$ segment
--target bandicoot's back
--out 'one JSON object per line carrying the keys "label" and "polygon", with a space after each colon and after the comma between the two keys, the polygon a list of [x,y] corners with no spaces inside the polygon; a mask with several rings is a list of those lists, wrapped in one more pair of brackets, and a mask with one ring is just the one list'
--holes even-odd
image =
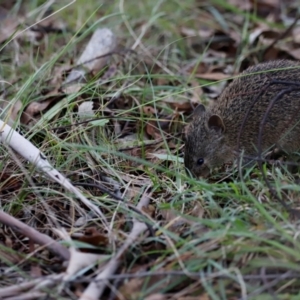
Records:
{"label": "bandicoot's back", "polygon": [[[283,150],[289,153],[300,150],[300,64],[296,62],[287,60],[281,60],[259,64],[246,70],[225,89],[219,98],[211,107],[206,109],[202,104],[195,111],[193,120],[186,128],[185,166],[196,176],[206,175],[211,168],[219,166],[223,163],[233,159],[235,151],[243,149],[246,154],[253,156],[257,155],[259,131],[262,127],[262,134],[261,143],[263,152],[275,144]],[[238,144],[239,134],[240,139]]]}

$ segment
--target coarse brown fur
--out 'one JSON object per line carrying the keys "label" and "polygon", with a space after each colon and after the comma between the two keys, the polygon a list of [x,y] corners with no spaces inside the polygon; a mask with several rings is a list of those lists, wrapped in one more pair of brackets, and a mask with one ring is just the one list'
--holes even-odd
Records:
{"label": "coarse brown fur", "polygon": [[[195,177],[207,175],[212,168],[220,166],[224,163],[234,159],[239,151],[243,150],[244,154],[253,157],[257,156],[259,129],[262,121],[266,116],[266,121],[262,129],[261,150],[265,151],[275,146],[288,153],[292,153],[300,150],[300,63],[288,60],[278,60],[259,64],[246,70],[225,89],[217,101],[210,107],[206,108],[202,105],[196,108],[192,122],[185,128],[185,165]],[[277,97],[283,90],[287,90],[281,97]],[[277,98],[273,106],[269,103]],[[284,81],[285,83],[273,83],[276,81]],[[238,147],[239,133],[240,137]]]}

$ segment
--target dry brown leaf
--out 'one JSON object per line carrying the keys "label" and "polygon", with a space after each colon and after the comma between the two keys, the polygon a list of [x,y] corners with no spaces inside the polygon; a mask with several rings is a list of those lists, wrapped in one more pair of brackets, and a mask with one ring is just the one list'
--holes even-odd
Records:
{"label": "dry brown leaf", "polygon": [[[199,218],[203,218],[204,212],[205,212],[202,205],[198,201],[194,201],[190,211],[189,214],[194,217]],[[192,222],[190,223],[195,223],[193,222]]]}
{"label": "dry brown leaf", "polygon": [[144,278],[135,278],[130,280],[121,286],[119,290],[120,294],[127,299],[132,299],[139,298],[138,295],[139,295],[141,291],[141,287],[142,287],[145,280]]}
{"label": "dry brown leaf", "polygon": [[171,210],[171,209],[169,210],[163,210],[161,211],[161,215],[166,219],[167,223],[164,227],[166,229],[171,232],[180,233],[181,230],[179,230],[189,223],[186,219],[180,216],[178,216],[178,214],[175,210]]}
{"label": "dry brown leaf", "polygon": [[[233,47],[231,47],[234,53],[236,52],[235,50],[236,46],[240,44],[242,40],[242,36],[241,33],[236,31],[231,30],[228,32],[228,36],[236,43],[231,43],[230,47],[231,46],[235,46]],[[230,51],[231,50],[227,50],[228,56]]]}
{"label": "dry brown leaf", "polygon": [[280,37],[280,33],[276,31],[272,30],[266,30],[262,32],[259,37],[259,42],[263,45],[270,45],[272,42]]}
{"label": "dry brown leaf", "polygon": [[133,185],[132,187],[126,190],[126,196],[124,198],[128,199],[129,202],[132,199],[138,199],[136,198],[140,197],[141,190],[140,187],[135,186]]}
{"label": "dry brown leaf", "polygon": [[244,11],[248,11],[252,9],[253,6],[250,0],[242,0],[244,1],[236,0],[227,0],[228,4],[232,5],[239,9]]}
{"label": "dry brown leaf", "polygon": [[297,26],[293,28],[292,33],[293,41],[296,43],[300,44],[300,26]]}
{"label": "dry brown leaf", "polygon": [[197,30],[195,29],[185,27],[181,27],[180,29],[180,33],[185,37],[188,37],[197,36],[198,34]]}
{"label": "dry brown leaf", "polygon": [[100,79],[100,83],[104,81],[108,80],[117,74],[118,68],[116,64],[111,64]]}
{"label": "dry brown leaf", "polygon": [[[85,85],[84,83],[75,83],[71,85],[67,85],[62,88],[64,92],[65,93],[69,95],[71,94],[75,94],[79,92]],[[80,78],[79,76],[78,78]]]}
{"label": "dry brown leaf", "polygon": [[[10,106],[12,102],[10,102],[6,100],[0,100],[0,108],[4,109],[8,109],[7,112],[7,116],[9,117],[7,121],[9,125],[13,125],[16,120],[17,122],[19,113],[23,106],[20,100],[16,101],[14,105],[12,106]],[[10,100],[13,101],[15,100]],[[8,107],[9,105],[9,109]]]}
{"label": "dry brown leaf", "polygon": [[[2,229],[0,227],[0,240],[1,238],[0,245],[0,257],[4,260],[11,263],[12,264],[18,264],[22,259],[22,257],[17,254],[19,253],[14,253],[13,251],[7,250],[3,246],[5,245],[7,248],[12,249],[13,249],[14,242],[13,241],[9,235]],[[2,242],[3,240],[4,242],[4,243]]]}
{"label": "dry brown leaf", "polygon": [[196,92],[192,94],[195,95],[196,93],[195,99],[194,96],[189,100],[191,101],[179,102],[170,102],[170,104],[171,108],[177,111],[182,112],[190,112],[194,109],[193,108],[191,104],[191,103],[198,104],[200,103],[200,98],[199,100],[198,96]]}
{"label": "dry brown leaf", "polygon": [[52,77],[49,83],[49,86],[59,87],[61,86],[63,82],[63,78],[71,71],[71,65],[66,63],[66,64],[55,66],[52,73],[53,73]]}
{"label": "dry brown leaf", "polygon": [[117,45],[117,41],[115,36],[111,30],[107,28],[98,28],[93,34],[91,38],[86,46],[79,59],[77,60],[76,64],[78,67],[73,69],[68,76],[65,81],[65,85],[77,82],[85,81],[85,76],[87,71],[94,74],[101,70],[108,62],[110,55],[107,55],[114,51]]}
{"label": "dry brown leaf", "polygon": [[[142,287],[144,288],[152,286],[153,288],[152,292],[155,294],[160,292],[162,288],[164,288],[172,282],[177,281],[178,277],[176,279],[176,276],[172,277],[170,276],[166,281],[166,276],[162,275],[155,275],[157,276],[152,276],[149,278],[145,277],[141,278],[136,278],[132,279],[125,283],[120,287],[120,292],[125,298],[126,299],[134,299],[139,298],[139,296],[141,292]],[[135,271],[138,272],[138,270]],[[154,287],[155,284],[155,289]]]}
{"label": "dry brown leaf", "polygon": [[[135,147],[131,148],[127,151],[125,152],[129,155],[135,157],[142,158],[144,154],[145,151],[146,153],[146,159],[147,159],[153,163],[160,162],[160,161],[158,158],[154,157],[153,152],[158,153],[155,151],[159,151],[156,149],[163,143],[158,143],[154,145],[145,145],[144,148],[140,147]],[[134,165],[137,169],[144,170],[144,166],[139,163],[133,162],[135,161],[130,161],[129,164],[132,168]]]}
{"label": "dry brown leaf", "polygon": [[161,136],[162,132],[163,132],[167,133],[169,130],[174,117],[173,115],[169,115],[171,116],[160,117],[162,118],[156,121],[151,121],[147,122],[146,126],[146,130],[147,134],[155,139],[157,139],[161,138]]}
{"label": "dry brown leaf", "polygon": [[84,64],[84,67],[95,73],[102,69],[105,66],[109,59],[109,56],[103,56],[101,59],[99,56],[107,54],[113,51],[117,44],[116,37],[110,29],[106,28],[98,28],[93,34],[90,40],[79,59],[78,58],[77,65]]}
{"label": "dry brown leaf", "polygon": [[14,34],[19,24],[23,22],[24,19],[22,17],[14,16],[8,16],[8,11],[2,8],[0,8],[0,17],[1,15],[0,21],[1,19],[0,26],[0,43],[4,42],[5,41]]}
{"label": "dry brown leaf", "polygon": [[268,61],[269,60],[274,60],[278,58],[280,52],[277,48],[273,47],[272,47],[265,53],[264,54],[264,60]]}
{"label": "dry brown leaf", "polygon": [[118,109],[127,109],[132,107],[133,106],[134,100],[130,97],[121,97],[123,96],[120,97],[114,101],[115,104]]}
{"label": "dry brown leaf", "polygon": [[156,208],[152,205],[148,205],[147,207],[143,206],[142,209],[142,210],[145,214],[149,216],[154,217],[154,215]]}
{"label": "dry brown leaf", "polygon": [[[83,235],[77,238],[78,241],[92,245],[96,247],[102,246],[106,246],[108,245],[108,241],[107,236],[99,232],[96,227],[89,227],[85,229],[85,235]],[[83,252],[90,252],[94,253],[98,251],[97,249],[84,248],[80,250]]]}
{"label": "dry brown leaf", "polygon": [[[12,253],[9,251],[5,251],[5,249],[2,249],[2,247],[0,247],[0,255],[1,259],[11,263],[12,265],[16,265],[20,262],[22,261],[22,257],[17,255],[18,254]],[[1,242],[0,245],[1,246]]]}
{"label": "dry brown leaf", "polygon": [[[191,104],[196,105],[200,103],[201,98],[203,94],[203,92],[202,87],[200,87],[197,81],[193,80],[191,83],[191,88],[190,92],[192,93],[192,98],[191,96],[190,103],[193,103]],[[190,112],[190,110],[192,107],[188,108],[190,109],[185,109],[186,112]]]}
{"label": "dry brown leaf", "polygon": [[275,52],[276,50],[278,54],[279,50],[280,51],[287,53],[293,57],[298,60],[300,59],[300,52],[299,48],[294,48],[292,44],[293,43],[277,43],[271,50]]}
{"label": "dry brown leaf", "polygon": [[[197,222],[193,221],[188,218],[188,216],[192,216],[200,219],[202,218],[204,214],[204,210],[201,204],[197,201],[192,201],[194,202],[188,203],[186,204],[184,208],[184,215],[179,216],[178,212],[174,209],[170,208],[171,209],[163,209],[159,211],[159,213],[162,217],[165,222],[164,223],[164,227],[173,232],[179,232],[181,227],[185,226],[186,225],[192,226],[197,224]],[[184,216],[186,215],[187,217]]]}
{"label": "dry brown leaf", "polygon": [[163,155],[167,156],[167,152],[166,149],[160,148],[162,149],[152,149],[152,151],[150,148],[146,149],[146,158],[147,160],[152,162],[152,164],[159,164],[163,161],[161,159],[156,156],[159,155]]}
{"label": "dry brown leaf", "polygon": [[206,294],[203,294],[199,296],[186,296],[180,297],[176,300],[211,300],[211,299],[208,294],[204,293]]}
{"label": "dry brown leaf", "polygon": [[156,114],[156,110],[151,106],[144,106],[143,108],[143,112],[147,115],[151,115]]}
{"label": "dry brown leaf", "polygon": [[[28,125],[31,121],[37,119],[45,109],[47,109],[53,102],[57,102],[65,97],[65,94],[60,93],[52,96],[50,96],[45,100],[39,102],[35,101],[30,103],[23,112],[21,116],[21,123]],[[54,92],[50,93],[53,94],[53,93]]]}
{"label": "dry brown leaf", "polygon": [[194,62],[191,64],[190,64],[183,68],[183,73],[190,74],[202,74],[208,72],[209,68],[209,64],[208,64],[203,61],[200,64],[199,62],[196,66]]}
{"label": "dry brown leaf", "polygon": [[64,21],[63,19],[59,18],[57,14],[48,15],[50,14],[47,11],[45,15],[44,15],[42,20],[38,21],[38,24],[34,27],[36,30],[41,29],[42,32],[46,32],[50,30],[56,30],[54,29],[61,30],[66,29],[67,25]]}
{"label": "dry brown leaf", "polygon": [[31,265],[30,270],[30,275],[34,278],[38,278],[42,276],[42,270],[40,266],[36,264],[35,265]]}
{"label": "dry brown leaf", "polygon": [[[289,54],[294,58],[298,60],[300,60],[300,49],[298,48],[299,49],[294,49],[292,50],[288,47],[284,47],[285,49],[285,51]],[[281,50],[283,50],[282,48],[284,48],[282,47]]]}
{"label": "dry brown leaf", "polygon": [[[23,105],[19,99],[17,102],[16,101],[11,111],[10,118],[14,123],[16,121],[20,111],[23,106]],[[22,116],[21,117],[22,119]]]}
{"label": "dry brown leaf", "polygon": [[146,127],[146,131],[149,136],[156,140],[157,139],[161,138],[161,134],[160,131],[157,126],[155,121],[149,121],[148,123],[147,121]]}
{"label": "dry brown leaf", "polygon": [[251,0],[251,4],[256,7],[255,8],[258,16],[263,17],[267,17],[267,16],[276,14],[276,19],[277,17],[277,16],[280,12],[280,0]]}
{"label": "dry brown leaf", "polygon": [[145,298],[145,300],[165,300],[169,299],[169,297],[163,294],[156,293],[158,294],[153,294],[148,296],[148,297]]}

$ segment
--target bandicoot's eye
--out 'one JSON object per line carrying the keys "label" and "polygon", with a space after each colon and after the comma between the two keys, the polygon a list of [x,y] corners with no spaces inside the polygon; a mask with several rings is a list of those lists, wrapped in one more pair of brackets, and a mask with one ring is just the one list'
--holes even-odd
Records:
{"label": "bandicoot's eye", "polygon": [[201,158],[197,160],[197,165],[200,166],[204,163],[204,160],[205,159]]}

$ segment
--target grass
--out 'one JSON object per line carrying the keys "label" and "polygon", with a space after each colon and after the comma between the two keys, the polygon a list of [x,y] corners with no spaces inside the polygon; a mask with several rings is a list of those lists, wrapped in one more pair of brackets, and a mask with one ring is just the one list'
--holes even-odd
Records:
{"label": "grass", "polygon": [[[43,152],[57,169],[79,185],[81,191],[104,212],[114,235],[110,237],[99,220],[69,193],[52,183],[20,158],[13,158],[1,144],[0,168],[1,174],[0,184],[2,209],[27,224],[56,239],[50,215],[76,240],[83,242],[91,236],[89,230],[93,227],[95,240],[88,244],[96,249],[96,253],[114,255],[123,244],[132,228],[132,218],[135,217],[153,227],[154,235],[138,239],[122,259],[122,263],[116,274],[130,279],[118,283],[114,280],[102,299],[116,299],[115,293],[122,299],[143,299],[157,293],[165,293],[165,299],[276,299],[299,299],[299,245],[298,231],[299,221],[292,218],[284,208],[272,197],[257,167],[246,170],[242,179],[237,172],[217,173],[209,179],[196,180],[186,176],[182,160],[183,152],[181,134],[191,112],[191,107],[180,108],[180,104],[187,104],[197,86],[208,90],[215,82],[196,78],[198,68],[204,62],[223,70],[229,65],[238,70],[243,63],[257,62],[261,48],[249,45],[249,37],[256,24],[264,24],[283,29],[283,23],[267,21],[255,13],[246,13],[223,1],[115,1],[100,3],[79,0],[57,14],[56,18],[66,23],[66,29],[60,34],[48,34],[35,44],[22,37],[5,45],[1,55],[0,73],[5,82],[13,83],[2,97],[14,104],[20,101],[23,109],[30,103],[41,99],[43,89],[51,87],[49,80],[62,75],[61,67],[70,68],[85,46],[96,27],[108,27],[114,31],[122,48],[129,49],[141,38],[133,53],[128,52],[125,56],[113,55],[110,62],[116,70],[102,87],[96,82],[106,71],[91,76],[84,88],[49,106],[34,123],[22,127],[23,134]],[[31,256],[32,245],[11,229],[0,233],[3,242],[0,249],[3,256],[0,288],[16,284],[19,277],[23,280],[63,272],[64,268],[55,257],[41,251]],[[229,46],[219,47],[211,42],[203,43],[199,37],[183,37],[181,30],[186,27],[196,33],[201,27],[218,32],[223,28],[240,35],[243,46],[234,53],[225,57]],[[43,291],[52,299],[77,299],[99,270],[95,267],[87,267],[65,284]],[[293,177],[277,167],[268,167],[266,173],[279,195],[286,195],[285,201],[294,208],[298,208],[299,186]],[[84,101],[93,101],[96,107],[97,123],[80,124],[77,112],[78,104]],[[144,217],[132,210],[148,192],[147,186],[151,186],[150,204],[143,208]],[[29,12],[39,8],[41,1],[28,1],[25,7]],[[103,187],[123,198],[124,202],[118,201],[103,191]],[[234,17],[246,18],[244,27],[237,27]],[[38,15],[32,14],[26,25],[34,23]],[[63,5],[57,2],[52,8],[57,12]],[[107,103],[120,94],[111,106],[107,108]],[[197,101],[203,101],[208,94],[204,93]],[[46,202],[51,212],[46,209],[40,197]],[[61,77],[51,85],[58,87]],[[182,71],[192,65],[190,73]],[[258,49],[256,57],[252,49]],[[196,52],[197,45],[202,51]]]}

